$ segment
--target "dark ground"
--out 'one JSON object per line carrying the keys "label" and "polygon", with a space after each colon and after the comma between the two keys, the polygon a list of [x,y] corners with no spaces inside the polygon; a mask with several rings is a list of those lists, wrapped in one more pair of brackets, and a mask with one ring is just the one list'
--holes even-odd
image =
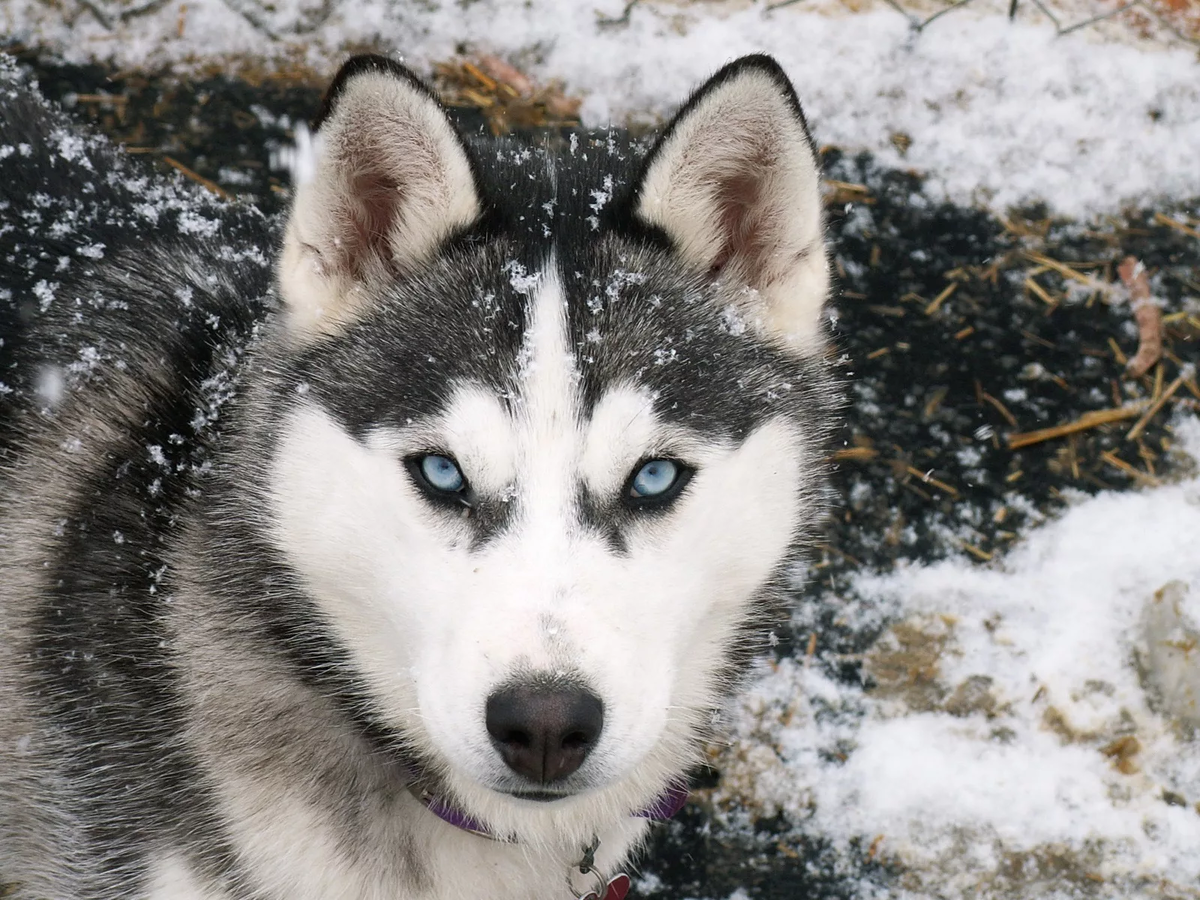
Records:
{"label": "dark ground", "polygon": [[[984,564],[1014,541],[1033,510],[1050,514],[1064,503],[1064,493],[1127,488],[1170,476],[1168,417],[1180,403],[1195,408],[1200,395],[1193,376],[1133,443],[1125,438],[1132,419],[1012,451],[1006,435],[1069,422],[1087,412],[1150,396],[1200,358],[1200,239],[1155,220],[1155,210],[1134,211],[1091,227],[1051,219],[1037,209],[1017,211],[1002,220],[987,213],[928,201],[915,174],[878,169],[871,158],[825,150],[826,175],[837,182],[828,210],[841,289],[838,335],[853,374],[845,442],[835,481],[841,500],[792,636],[785,635],[779,654],[803,653],[815,627],[817,659],[843,679],[860,680],[858,664],[837,661],[864,650],[875,636],[836,625],[838,604],[859,569],[884,571],[902,559],[927,561],[965,552]],[[61,66],[19,49],[17,54],[35,71],[44,93],[167,170],[181,165],[219,191],[250,197],[273,212],[286,206],[287,173],[272,163],[272,152],[290,145],[291,129],[317,109],[317,90],[285,81],[175,81],[90,67]],[[748,828],[727,826],[728,810],[714,816],[705,792],[721,775],[713,770],[700,775],[696,801],[657,834],[643,868],[661,898],[725,897],[741,886],[755,899],[853,898],[864,875],[885,885],[891,875],[875,863],[840,860],[794,823],[772,818]],[[1126,254],[1143,259],[1167,315],[1167,355],[1159,369],[1134,382],[1123,378],[1124,355],[1133,356],[1137,342],[1128,306],[1085,294],[1066,299],[1067,278],[1029,258],[1040,253],[1109,284]],[[477,128],[482,118],[467,110],[463,122]],[[1052,303],[1027,286],[1031,278]]]}

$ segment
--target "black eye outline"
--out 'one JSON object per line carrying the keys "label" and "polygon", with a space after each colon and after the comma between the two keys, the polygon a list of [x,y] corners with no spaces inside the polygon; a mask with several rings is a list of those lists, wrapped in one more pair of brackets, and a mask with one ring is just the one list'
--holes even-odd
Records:
{"label": "black eye outline", "polygon": [[[469,482],[456,458],[446,451],[431,450],[409,456],[404,461],[414,482],[430,499],[443,504],[465,507],[469,509],[472,505],[473,493]],[[454,490],[445,490],[434,485],[424,473],[423,463],[431,457],[445,458],[456,467],[462,480],[461,486]]]}
{"label": "black eye outline", "polygon": [[[660,456],[648,456],[638,461],[632,469],[622,489],[622,501],[627,508],[636,511],[652,511],[665,509],[678,498],[695,473],[695,468],[674,457]],[[669,462],[677,468],[675,478],[663,492],[654,495],[642,496],[634,493],[634,483],[644,467],[653,462]]]}

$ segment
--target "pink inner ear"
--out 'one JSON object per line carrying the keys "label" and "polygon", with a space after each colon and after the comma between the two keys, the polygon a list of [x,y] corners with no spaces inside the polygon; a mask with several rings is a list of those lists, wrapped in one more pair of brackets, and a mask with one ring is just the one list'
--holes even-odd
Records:
{"label": "pink inner ear", "polygon": [[354,277],[361,277],[382,265],[387,271],[395,268],[390,238],[399,224],[402,196],[401,187],[394,178],[377,169],[364,165],[351,178],[342,214],[343,227],[340,231],[342,243],[339,255],[341,266]]}
{"label": "pink inner ear", "polygon": [[727,179],[718,187],[717,198],[720,231],[723,237],[721,249],[712,266],[717,272],[735,257],[744,263],[747,276],[752,279],[764,253],[763,240],[762,216],[758,206],[762,185],[762,177],[752,172],[742,172]]}

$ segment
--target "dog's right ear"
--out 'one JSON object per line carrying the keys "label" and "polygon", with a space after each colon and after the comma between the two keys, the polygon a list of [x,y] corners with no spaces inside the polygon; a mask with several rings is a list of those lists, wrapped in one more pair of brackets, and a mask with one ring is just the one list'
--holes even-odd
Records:
{"label": "dog's right ear", "polygon": [[743,289],[742,310],[761,332],[788,347],[804,351],[819,348],[822,341],[821,317],[829,289],[820,189],[820,165],[795,91],[779,64],[767,56],[751,55],[727,65],[700,88],[676,115],[648,155],[634,193],[634,215],[644,223],[665,232],[679,255],[697,270]]}
{"label": "dog's right ear", "polygon": [[278,276],[291,327],[300,334],[331,333],[362,311],[371,284],[410,270],[429,258],[449,235],[477,220],[482,210],[472,166],[462,138],[432,93],[414,74],[396,62],[380,56],[358,56],[345,63],[329,88],[317,122],[315,167],[310,180],[298,186],[286,229]]}

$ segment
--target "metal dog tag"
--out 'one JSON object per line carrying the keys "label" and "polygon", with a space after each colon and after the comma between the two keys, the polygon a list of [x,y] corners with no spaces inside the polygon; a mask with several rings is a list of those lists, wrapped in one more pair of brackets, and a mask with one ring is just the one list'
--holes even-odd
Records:
{"label": "metal dog tag", "polygon": [[606,884],[602,898],[594,891],[585,894],[578,900],[625,900],[631,886],[631,879],[627,874],[621,873],[612,878]]}
{"label": "metal dog tag", "polygon": [[595,855],[600,843],[599,838],[594,836],[591,843],[583,849],[582,857],[575,867],[583,876],[591,875],[595,877],[598,889],[602,886],[601,892],[591,891],[579,896],[578,900],[625,900],[631,886],[631,878],[626,874],[622,873],[618,874],[606,882],[601,874],[595,867]]}

